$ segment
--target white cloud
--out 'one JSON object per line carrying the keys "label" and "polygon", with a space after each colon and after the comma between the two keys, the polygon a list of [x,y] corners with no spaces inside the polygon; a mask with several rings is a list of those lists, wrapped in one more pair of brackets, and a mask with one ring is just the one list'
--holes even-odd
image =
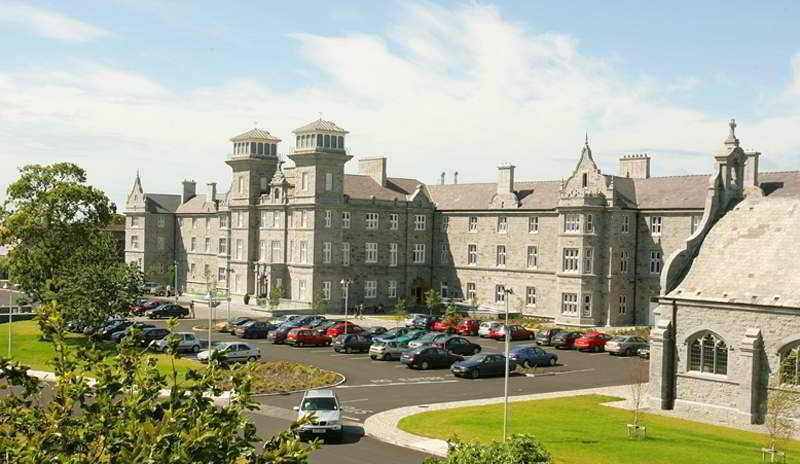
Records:
{"label": "white cloud", "polygon": [[[351,131],[347,142],[355,156],[388,155],[390,176],[411,177],[434,183],[441,171],[459,171],[461,181],[494,181],[496,164],[507,161],[518,165],[517,179],[560,179],[570,173],[588,129],[594,154],[606,172],[614,172],[618,155],[646,151],[654,155],[654,175],[709,172],[712,166],[711,152],[727,137],[727,119],[671,102],[676,93],[691,91],[699,84],[695,77],[666,83],[636,70],[632,72],[600,57],[586,56],[575,39],[559,33],[537,33],[503,18],[496,8],[473,4],[455,9],[409,3],[384,35],[347,34],[331,38],[307,33],[294,33],[301,55],[315,72],[314,83],[288,93],[275,91],[266,83],[243,79],[178,94],[137,72],[84,62],[72,62],[61,69],[33,68],[0,76],[0,162],[24,163],[71,159],[87,167],[93,180],[119,202],[125,197],[137,168],[141,169],[146,190],[178,193],[179,181],[194,177],[200,185],[215,179],[224,191],[231,172],[222,164],[229,147],[229,137],[252,127],[252,120],[282,139],[281,152],[292,149],[291,130],[317,117],[318,111]],[[790,129],[795,119],[770,115],[740,119],[739,135],[747,147],[763,150],[770,167],[788,169],[796,165],[800,138]],[[0,174],[0,183],[10,181],[12,174]]]}
{"label": "white cloud", "polygon": [[71,42],[88,42],[108,35],[107,31],[97,26],[71,18],[55,12],[20,3],[2,3],[0,7],[0,22],[13,23],[27,27],[40,36],[47,38]]}

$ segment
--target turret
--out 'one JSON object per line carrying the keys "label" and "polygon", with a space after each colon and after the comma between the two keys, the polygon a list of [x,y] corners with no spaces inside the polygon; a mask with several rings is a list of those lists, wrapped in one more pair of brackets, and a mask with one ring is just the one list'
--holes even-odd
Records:
{"label": "turret", "polygon": [[296,146],[290,158],[295,162],[294,177],[294,198],[298,200],[305,198],[321,198],[326,197],[330,200],[341,199],[343,191],[344,175],[344,164],[352,158],[347,152],[345,145],[345,137],[348,132],[332,122],[319,119],[292,131],[296,136]]}

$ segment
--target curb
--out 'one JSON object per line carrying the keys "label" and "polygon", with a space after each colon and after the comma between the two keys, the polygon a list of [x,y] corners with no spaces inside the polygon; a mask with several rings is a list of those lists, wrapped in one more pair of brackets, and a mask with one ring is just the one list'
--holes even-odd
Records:
{"label": "curb", "polygon": [[[264,393],[250,395],[255,398],[261,397],[281,396],[308,391],[309,389],[299,389],[295,390],[282,392]],[[316,387],[312,389],[328,389],[335,388],[342,384],[346,382],[347,378],[342,373],[335,372],[335,374],[342,378],[338,381],[328,385]]]}

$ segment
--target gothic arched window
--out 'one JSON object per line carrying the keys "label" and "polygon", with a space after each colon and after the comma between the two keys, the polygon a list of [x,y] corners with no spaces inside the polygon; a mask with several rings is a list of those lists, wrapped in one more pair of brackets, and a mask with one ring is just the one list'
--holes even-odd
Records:
{"label": "gothic arched window", "polygon": [[695,371],[710,374],[727,375],[727,346],[721,338],[712,333],[706,333],[697,336],[689,344],[689,371]]}
{"label": "gothic arched window", "polygon": [[780,353],[780,384],[800,385],[800,345],[795,345]]}

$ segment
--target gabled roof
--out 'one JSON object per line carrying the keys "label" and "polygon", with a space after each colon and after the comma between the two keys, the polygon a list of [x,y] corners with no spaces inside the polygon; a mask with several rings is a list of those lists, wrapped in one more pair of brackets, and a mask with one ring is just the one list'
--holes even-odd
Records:
{"label": "gabled roof", "polygon": [[206,202],[206,194],[199,194],[201,195],[196,195],[181,205],[177,208],[176,212],[180,214],[189,214],[204,213],[213,212],[214,210],[209,208]]}
{"label": "gabled roof", "polygon": [[390,200],[406,201],[408,196],[412,195],[421,182],[415,179],[393,178],[387,178],[386,186],[379,185],[371,176],[346,174],[344,178],[344,193],[353,199],[370,199],[374,196],[376,200]]}
{"label": "gabled roof", "polygon": [[146,210],[151,213],[175,213],[180,205],[181,203],[181,195],[161,194],[157,194],[145,193],[146,203]]}
{"label": "gabled roof", "polygon": [[[497,191],[497,183],[475,183],[469,184],[430,185],[426,186],[432,201],[436,204],[437,209],[446,210],[485,210],[490,208],[490,204]],[[515,182],[514,187],[521,205],[520,209],[555,209],[558,205],[560,185],[561,181],[535,181],[533,182]]]}
{"label": "gabled roof", "polygon": [[347,134],[348,132],[331,121],[321,120],[323,119],[319,119],[294,130],[293,133],[298,134],[312,132],[333,132],[339,134]]}
{"label": "gabled roof", "polygon": [[273,136],[268,132],[262,129],[254,128],[254,129],[238,135],[230,139],[230,141],[234,142],[256,140],[262,140],[272,142],[280,142],[280,139]]}

